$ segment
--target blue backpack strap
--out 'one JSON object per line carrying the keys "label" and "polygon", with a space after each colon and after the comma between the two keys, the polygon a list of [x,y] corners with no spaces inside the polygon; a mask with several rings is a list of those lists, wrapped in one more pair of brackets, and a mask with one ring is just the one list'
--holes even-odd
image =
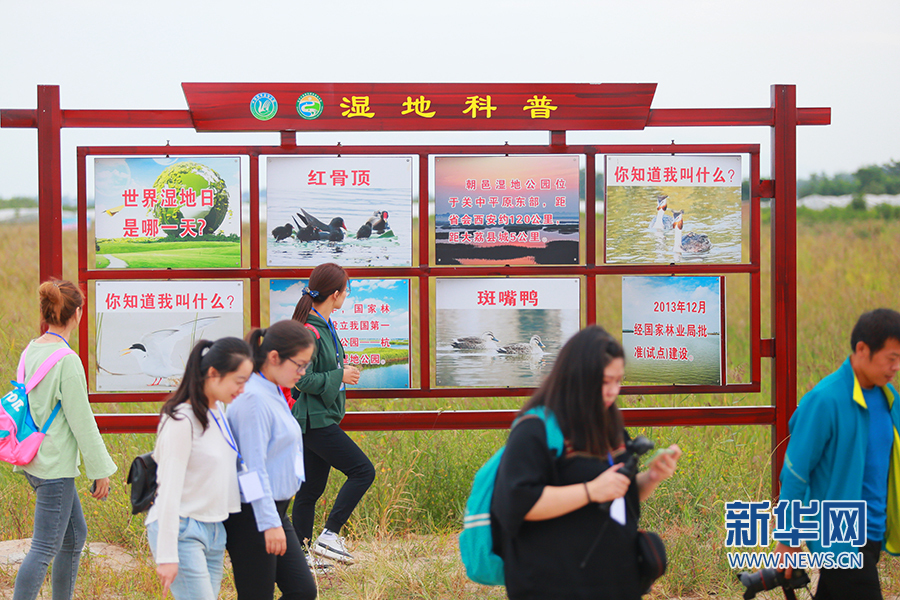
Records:
{"label": "blue backpack strap", "polygon": [[50,415],[42,429],[41,427],[40,433],[45,434],[49,428],[55,418],[59,412],[61,408],[61,402],[58,402],[52,411]]}
{"label": "blue backpack strap", "polygon": [[549,409],[545,407],[535,407],[527,411],[513,423],[513,427],[526,415],[534,415],[544,421],[548,447],[551,450],[555,452],[556,456],[561,456],[563,453],[565,441],[557,420],[553,412]]}

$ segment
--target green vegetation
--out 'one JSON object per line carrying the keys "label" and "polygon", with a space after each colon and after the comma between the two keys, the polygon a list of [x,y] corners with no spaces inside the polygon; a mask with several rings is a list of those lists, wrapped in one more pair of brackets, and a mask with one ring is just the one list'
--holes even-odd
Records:
{"label": "green vegetation", "polygon": [[860,168],[852,174],[842,173],[830,177],[823,173],[820,175],[814,174],[807,180],[799,180],[797,188],[799,198],[811,195],[837,196],[849,194],[884,194],[895,195],[900,194],[900,162],[893,161],[884,165],[872,165]]}
{"label": "green vegetation", "polygon": [[[351,549],[361,563],[318,578],[322,600],[441,598],[504,598],[503,588],[485,588],[467,582],[459,560],[455,537],[460,528],[462,510],[475,470],[504,442],[505,431],[432,431],[424,432],[351,432],[377,468],[377,479],[345,529]],[[642,526],[660,532],[666,542],[670,561],[668,573],[656,584],[653,598],[739,598],[741,593],[724,555],[724,503],[733,500],[765,500],[770,498],[770,428],[762,426],[721,427],[633,428],[661,444],[677,443],[685,450],[677,474],[642,505]],[[860,312],[880,306],[898,307],[896,283],[900,278],[900,261],[874,261],[900,240],[900,222],[871,219],[811,222],[797,231],[798,307],[798,392],[800,396],[839,365],[849,352],[849,332]],[[112,572],[93,556],[83,560],[76,598],[160,598],[159,590],[143,530],[143,518],[130,518],[124,477],[132,457],[153,447],[152,434],[103,436],[120,470],[114,477],[110,499],[101,503],[82,495],[90,541],[119,544],[137,560],[126,576]],[[37,224],[0,227],[0,255],[17,257],[4,271],[6,285],[0,292],[0,373],[11,374],[24,344],[38,333],[37,302]],[[746,276],[728,275],[728,380],[741,381],[749,377],[749,296]],[[0,463],[0,505],[9,508],[0,522],[0,541],[31,536],[34,495],[22,477]],[[771,361],[762,360],[762,393],[625,397],[619,399],[623,407],[767,405],[771,401]],[[382,399],[350,400],[349,410],[444,410],[518,407],[523,399]],[[769,227],[762,227],[762,338],[770,337]],[[885,555],[879,564],[885,597],[900,594],[900,561]],[[319,528],[345,477],[335,471],[318,508]],[[598,303],[599,321],[613,329],[621,320],[621,307],[613,301]],[[64,233],[65,276],[76,278],[76,235]],[[159,406],[121,403],[94,405],[95,412],[155,412]],[[13,586],[14,567],[0,564],[0,598]],[[603,280],[601,291],[607,298],[616,298],[615,276]],[[234,599],[235,595],[228,568],[221,598]],[[86,490],[90,482],[79,478],[78,489]]]}
{"label": "green vegetation", "polygon": [[[387,364],[407,361],[409,357],[409,348],[367,348],[361,352],[367,355],[376,354],[380,355],[380,358]],[[362,369],[376,367],[380,365],[359,365]]]}
{"label": "green vegetation", "polygon": [[[877,205],[871,208],[866,208],[864,202],[861,208],[858,202],[851,202],[847,207],[830,207],[820,210],[816,210],[801,206],[797,207],[797,217],[798,223],[808,224],[813,223],[825,223],[846,224],[850,222],[879,221],[900,222],[900,206],[893,206],[885,204]],[[771,210],[767,206],[761,210],[760,216],[762,224],[767,225],[771,223]]]}
{"label": "green vegetation", "polygon": [[24,197],[11,197],[13,198],[6,199],[0,198],[0,209],[15,208],[35,208],[38,206],[38,202],[36,198]]}
{"label": "green vegetation", "polygon": [[138,239],[134,241],[112,240],[98,240],[97,263],[98,269],[107,266],[110,261],[102,255],[112,255],[126,262],[130,268],[234,268],[240,266],[241,245],[236,236],[202,236],[190,241],[160,239],[156,240]]}

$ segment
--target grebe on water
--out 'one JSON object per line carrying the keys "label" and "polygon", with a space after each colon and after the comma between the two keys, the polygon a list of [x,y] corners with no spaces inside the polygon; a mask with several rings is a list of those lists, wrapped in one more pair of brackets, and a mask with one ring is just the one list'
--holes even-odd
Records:
{"label": "grebe on water", "polygon": [[675,237],[674,238],[674,247],[673,249],[675,253],[689,253],[693,254],[707,252],[711,249],[712,245],[707,235],[692,232],[682,235],[683,221],[684,210],[680,211],[674,211],[674,221],[673,225]]}
{"label": "grebe on water", "polygon": [[673,225],[673,218],[665,215],[665,211],[667,210],[667,195],[657,195],[657,216],[653,219],[651,221],[648,226],[649,229],[664,230],[672,229]]}

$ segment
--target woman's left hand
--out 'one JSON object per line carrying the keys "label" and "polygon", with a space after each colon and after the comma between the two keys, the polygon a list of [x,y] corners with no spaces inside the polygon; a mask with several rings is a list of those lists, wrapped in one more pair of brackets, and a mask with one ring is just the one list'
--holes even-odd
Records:
{"label": "woman's left hand", "polygon": [[157,566],[157,573],[160,581],[163,586],[163,599],[167,596],[168,591],[178,572],[178,563],[164,563]]}
{"label": "woman's left hand", "polygon": [[647,472],[652,481],[657,482],[670,478],[674,473],[676,469],[678,460],[683,453],[677,444],[673,444],[668,448],[673,452],[660,454],[649,465]]}
{"label": "woman's left hand", "polygon": [[107,497],[109,493],[110,482],[109,477],[95,480],[94,491],[90,493],[92,497],[99,500]]}

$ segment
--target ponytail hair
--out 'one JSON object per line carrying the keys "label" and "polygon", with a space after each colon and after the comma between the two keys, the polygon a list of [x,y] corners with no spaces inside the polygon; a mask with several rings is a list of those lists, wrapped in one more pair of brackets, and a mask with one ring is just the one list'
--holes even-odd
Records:
{"label": "ponytail hair", "polygon": [[248,333],[246,339],[251,349],[255,372],[259,372],[271,351],[276,351],[281,362],[314,345],[315,339],[312,333],[302,324],[294,320],[283,320],[275,323],[265,329],[257,328]]}
{"label": "ponytail hair", "polygon": [[75,316],[77,309],[84,304],[84,296],[80,289],[71,281],[54,279],[43,282],[39,287],[40,307],[42,321],[48,325],[63,327]]}
{"label": "ponytail hair", "polygon": [[214,368],[221,377],[235,371],[247,360],[252,360],[250,348],[245,341],[235,337],[225,337],[216,341],[202,340],[196,343],[188,358],[184,375],[176,391],[170,395],[162,406],[160,414],[175,419],[181,418],[176,415],[177,406],[185,402],[189,402],[196,417],[205,431],[208,426],[208,418],[209,402],[204,389],[210,367]]}
{"label": "ponytail hair", "polygon": [[314,304],[319,304],[336,292],[344,290],[349,278],[345,270],[335,263],[324,263],[313,269],[308,282],[308,286],[304,289],[292,315],[292,319],[301,323],[306,323],[308,315]]}

